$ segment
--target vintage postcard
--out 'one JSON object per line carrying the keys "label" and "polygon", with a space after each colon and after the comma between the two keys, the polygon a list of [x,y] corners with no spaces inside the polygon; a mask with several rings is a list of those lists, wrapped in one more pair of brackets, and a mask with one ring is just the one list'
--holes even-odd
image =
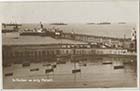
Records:
{"label": "vintage postcard", "polygon": [[139,88],[139,57],[138,59],[139,46],[138,42],[139,34],[138,22],[139,16],[139,0],[120,0],[116,1],[110,0],[102,0],[98,1],[96,0],[94,1],[37,1],[39,2],[34,1],[26,2],[28,1],[12,2],[0,2],[0,18],[2,25],[1,36],[2,34],[2,81],[3,89],[53,89],[59,88],[63,89],[70,88]]}

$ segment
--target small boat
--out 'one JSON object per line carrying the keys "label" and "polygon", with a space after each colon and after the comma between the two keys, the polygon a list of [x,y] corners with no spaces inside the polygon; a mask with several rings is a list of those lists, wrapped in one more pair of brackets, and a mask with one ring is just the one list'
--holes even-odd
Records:
{"label": "small boat", "polygon": [[81,69],[76,69],[72,70],[72,73],[76,73],[81,72]]}
{"label": "small boat", "polygon": [[112,62],[110,61],[105,61],[101,64],[105,64],[103,65],[108,64],[112,64]]}
{"label": "small boat", "polygon": [[43,66],[51,66],[51,64],[43,64]]}
{"label": "small boat", "polygon": [[46,69],[45,72],[46,73],[54,72],[54,69]]}
{"label": "small boat", "polygon": [[123,69],[125,67],[122,65],[118,65],[113,67],[115,68],[113,69]]}
{"label": "small boat", "polygon": [[30,71],[39,71],[39,68],[33,68],[35,69],[30,69]]}
{"label": "small boat", "polygon": [[26,63],[22,64],[22,67],[26,67],[30,66],[30,63]]}
{"label": "small boat", "polygon": [[6,73],[5,76],[13,76],[13,73]]}
{"label": "small boat", "polygon": [[56,68],[56,64],[54,64],[53,63],[52,68]]}

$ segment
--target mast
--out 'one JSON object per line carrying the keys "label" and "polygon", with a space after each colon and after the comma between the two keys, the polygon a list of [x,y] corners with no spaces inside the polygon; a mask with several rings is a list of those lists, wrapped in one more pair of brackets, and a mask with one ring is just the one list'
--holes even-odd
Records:
{"label": "mast", "polygon": [[41,21],[40,24],[41,29],[43,29],[43,25]]}

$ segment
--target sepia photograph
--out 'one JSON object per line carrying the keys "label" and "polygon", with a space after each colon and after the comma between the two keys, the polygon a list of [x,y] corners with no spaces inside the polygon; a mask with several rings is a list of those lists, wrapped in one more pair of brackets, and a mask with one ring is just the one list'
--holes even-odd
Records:
{"label": "sepia photograph", "polygon": [[139,11],[139,0],[120,0],[116,1],[108,0],[96,0],[94,1],[89,1],[85,2],[79,1],[59,1],[61,2],[53,1],[32,1],[28,2],[26,1],[16,2],[18,1],[10,2],[0,2],[0,17],[2,29],[1,31],[2,39],[2,79],[3,89],[39,89],[70,88],[138,88],[138,47],[139,49],[138,43],[139,31],[138,27]]}

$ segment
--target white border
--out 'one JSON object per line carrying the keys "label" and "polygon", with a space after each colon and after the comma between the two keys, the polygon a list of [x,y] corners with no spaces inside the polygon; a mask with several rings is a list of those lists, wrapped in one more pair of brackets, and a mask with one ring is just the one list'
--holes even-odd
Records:
{"label": "white border", "polygon": [[[3,82],[2,78],[3,80],[2,71],[3,73],[2,68],[2,33],[0,32],[0,45],[1,43],[0,50],[0,65],[1,63],[0,68],[0,88],[1,90],[3,86]],[[0,22],[0,31],[2,30],[2,26]]]}
{"label": "white border", "polygon": [[140,51],[139,47],[140,43],[139,45],[140,41],[140,37],[139,24],[139,20],[138,18],[137,29],[137,86],[140,90]]}
{"label": "white border", "polygon": [[[1,0],[0,1],[5,2],[5,1],[12,2],[13,1],[13,2],[17,1],[21,2],[24,1],[22,2],[27,1],[31,1],[29,2],[36,1],[40,1],[38,2],[42,1],[40,2],[44,1],[48,1],[51,2],[49,1],[54,2],[58,2],[56,1],[61,2],[97,2],[95,1],[99,2],[98,1],[102,2],[106,1],[104,2],[109,1],[113,1],[114,3],[114,0]],[[140,1],[138,0],[116,0],[119,1],[133,1],[131,2],[136,1]]]}
{"label": "white border", "polygon": [[[140,61],[139,63],[140,57],[139,58],[140,54],[140,50],[139,48],[140,38],[139,23],[139,18],[138,20],[137,27],[137,87],[135,88],[80,88],[82,89],[78,88],[74,89],[75,88],[64,89],[66,88],[62,89],[29,89],[31,90],[27,89],[26,89],[23,90],[29,91],[35,90],[39,91],[38,90],[44,91],[48,90],[46,91],[57,91],[55,90],[60,91],[75,91],[73,90],[78,91],[140,91],[140,69],[139,71],[140,67]],[[1,66],[0,67],[0,89],[4,91],[10,91],[8,90],[14,91],[18,91],[16,90],[20,91],[24,91],[22,90],[24,89],[8,89],[10,90],[6,89],[3,89],[3,83],[2,68],[2,56],[1,54],[0,56],[1,60],[0,61]],[[92,2],[96,1],[94,2],[98,1],[101,2],[106,1],[104,0],[43,0],[44,3],[44,1],[49,2],[59,2],[57,1],[64,2]],[[0,2],[13,2],[11,1],[15,2],[13,1],[23,2],[27,1],[29,2],[36,1],[43,2],[39,0],[0,0]],[[2,34],[0,31],[0,40],[1,46],[2,44]],[[138,1],[139,3],[139,0],[117,0],[120,1]],[[0,52],[2,55],[2,46],[0,48]],[[0,25],[0,30],[2,30],[1,27],[1,22]],[[107,1],[112,1],[114,0],[105,0]]]}

